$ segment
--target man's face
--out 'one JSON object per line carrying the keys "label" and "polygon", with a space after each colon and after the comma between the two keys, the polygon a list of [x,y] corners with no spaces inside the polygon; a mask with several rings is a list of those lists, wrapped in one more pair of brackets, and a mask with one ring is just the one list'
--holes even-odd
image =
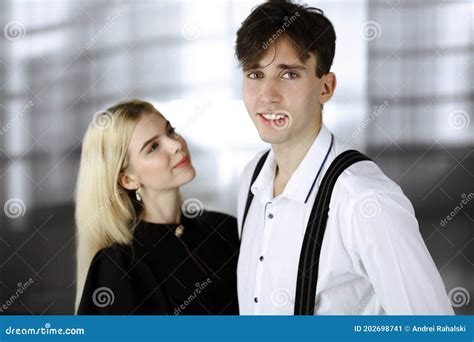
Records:
{"label": "man's face", "polygon": [[316,136],[321,125],[320,104],[320,97],[323,83],[321,78],[316,77],[316,59],[313,54],[304,64],[299,59],[293,47],[284,37],[270,46],[257,65],[253,69],[244,70],[243,89],[243,97],[246,108],[257,129],[262,140],[272,144],[292,144],[297,143],[299,139],[304,139],[312,134]]}

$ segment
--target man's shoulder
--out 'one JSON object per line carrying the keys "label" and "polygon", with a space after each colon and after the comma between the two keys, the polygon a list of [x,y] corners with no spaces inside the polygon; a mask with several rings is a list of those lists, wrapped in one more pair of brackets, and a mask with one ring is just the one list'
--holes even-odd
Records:
{"label": "man's shoulder", "polygon": [[[383,193],[400,195],[404,196],[403,191],[397,183],[388,177],[376,163],[372,160],[364,160],[353,164],[346,169],[339,177],[335,186],[334,191],[341,192],[353,200],[363,198],[371,195]],[[348,145],[342,145],[337,154],[349,149]]]}

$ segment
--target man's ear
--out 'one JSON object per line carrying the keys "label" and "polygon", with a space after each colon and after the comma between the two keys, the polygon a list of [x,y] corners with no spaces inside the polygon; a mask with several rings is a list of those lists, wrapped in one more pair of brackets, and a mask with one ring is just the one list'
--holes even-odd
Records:
{"label": "man's ear", "polygon": [[128,190],[135,190],[135,189],[139,188],[140,184],[137,180],[135,176],[126,172],[120,172],[118,181],[120,185],[124,188]]}
{"label": "man's ear", "polygon": [[321,92],[319,97],[319,101],[322,105],[323,104],[329,101],[333,95],[336,88],[337,83],[336,76],[333,72],[329,72],[328,74],[324,75],[322,81],[323,83],[321,88]]}

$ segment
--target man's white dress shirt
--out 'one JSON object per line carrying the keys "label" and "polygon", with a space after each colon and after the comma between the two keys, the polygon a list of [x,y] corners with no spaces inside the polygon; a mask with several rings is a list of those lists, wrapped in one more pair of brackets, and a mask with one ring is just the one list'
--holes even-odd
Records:
{"label": "man's white dress shirt", "polygon": [[[315,314],[320,315],[342,314],[347,315],[367,315],[454,314],[442,280],[421,236],[413,207],[398,185],[388,178],[373,161],[362,161],[351,166],[337,179],[331,199],[328,219],[321,250],[315,305]],[[309,216],[321,181],[327,169],[336,156],[350,148],[335,137],[331,147],[331,133],[324,125],[301,163],[279,196],[273,198],[273,188],[276,165],[275,156],[271,150],[260,173],[251,187],[254,197],[245,222],[238,265],[238,293],[241,315],[293,315],[300,253]],[[239,232],[241,232],[242,218],[252,175],[263,152],[255,157],[245,168],[239,188],[238,209]],[[320,173],[313,188],[313,182],[320,167]],[[328,153],[328,157],[323,166],[323,160]]]}

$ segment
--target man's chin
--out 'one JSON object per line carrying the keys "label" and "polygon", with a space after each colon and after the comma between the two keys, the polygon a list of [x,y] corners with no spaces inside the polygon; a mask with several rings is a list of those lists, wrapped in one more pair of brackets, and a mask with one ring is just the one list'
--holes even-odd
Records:
{"label": "man's chin", "polygon": [[271,133],[265,132],[259,132],[260,137],[263,142],[270,144],[280,144],[286,142],[288,139],[287,135],[282,133],[283,132],[269,132]]}

